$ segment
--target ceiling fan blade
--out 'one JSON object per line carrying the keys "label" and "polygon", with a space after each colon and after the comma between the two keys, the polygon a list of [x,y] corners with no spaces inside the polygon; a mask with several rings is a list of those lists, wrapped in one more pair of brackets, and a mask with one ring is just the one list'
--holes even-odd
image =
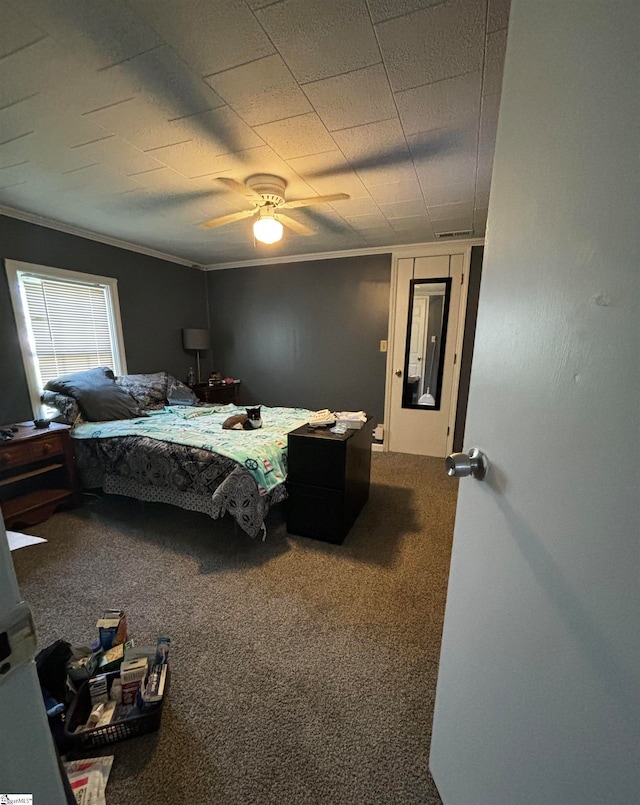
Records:
{"label": "ceiling fan blade", "polygon": [[255,209],[253,210],[246,210],[220,217],[212,219],[201,224],[201,227],[207,229],[215,228],[227,224],[249,217],[255,214]]}
{"label": "ceiling fan blade", "polygon": [[333,201],[346,200],[350,199],[349,194],[340,193],[326,196],[319,196],[311,198],[301,199],[286,202],[278,207],[278,209],[292,209],[309,206],[317,204],[333,202]]}
{"label": "ceiling fan blade", "polygon": [[289,228],[297,234],[303,235],[307,235],[307,236],[316,234],[312,229],[285,214],[278,214],[277,218],[284,226]]}
{"label": "ceiling fan blade", "polygon": [[264,204],[264,198],[254,190],[246,185],[238,182],[236,180],[226,177],[217,177],[217,181],[221,182],[230,190],[245,198],[245,199],[251,203]]}

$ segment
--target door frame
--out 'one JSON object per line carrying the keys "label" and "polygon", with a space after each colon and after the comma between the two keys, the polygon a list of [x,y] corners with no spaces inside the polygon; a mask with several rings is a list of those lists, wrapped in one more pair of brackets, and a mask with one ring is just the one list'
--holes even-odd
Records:
{"label": "door frame", "polygon": [[[385,378],[384,423],[384,438],[381,445],[374,446],[382,452],[389,452],[389,427],[392,399],[392,385],[394,361],[393,347],[396,333],[396,306],[398,294],[398,259],[463,254],[463,278],[458,317],[458,321],[449,323],[450,328],[455,326],[455,353],[457,357],[454,366],[451,400],[448,423],[447,453],[452,452],[458,399],[462,349],[466,317],[471,255],[472,246],[484,246],[484,238],[480,238],[421,245],[410,245],[393,249],[390,281],[388,343]],[[404,367],[404,354],[401,362]]]}

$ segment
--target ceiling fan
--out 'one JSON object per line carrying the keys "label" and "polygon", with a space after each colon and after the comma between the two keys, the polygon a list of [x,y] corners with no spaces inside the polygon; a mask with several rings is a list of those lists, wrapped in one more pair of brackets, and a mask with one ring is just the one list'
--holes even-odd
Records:
{"label": "ceiling fan", "polygon": [[285,196],[286,183],[284,179],[271,174],[257,174],[247,178],[244,184],[228,177],[218,177],[217,181],[221,182],[230,190],[254,205],[254,209],[246,210],[209,220],[202,224],[203,228],[216,228],[252,216],[257,216],[253,228],[255,239],[270,245],[282,239],[283,225],[300,235],[314,235],[313,230],[285,214],[285,210],[342,200],[348,200],[350,196],[343,193],[286,201]]}

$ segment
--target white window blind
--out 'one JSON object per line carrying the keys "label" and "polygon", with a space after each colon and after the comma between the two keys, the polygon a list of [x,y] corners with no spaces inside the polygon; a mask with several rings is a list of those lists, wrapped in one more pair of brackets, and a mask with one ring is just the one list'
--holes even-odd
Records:
{"label": "white window blind", "polygon": [[32,345],[41,389],[48,380],[64,374],[100,366],[116,367],[116,352],[110,308],[109,289],[101,285],[83,282],[54,279],[35,275],[20,274],[20,283],[32,337]]}

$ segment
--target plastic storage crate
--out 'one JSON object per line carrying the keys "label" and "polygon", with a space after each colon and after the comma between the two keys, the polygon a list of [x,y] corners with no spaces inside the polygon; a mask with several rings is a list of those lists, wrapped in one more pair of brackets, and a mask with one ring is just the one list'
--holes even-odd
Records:
{"label": "plastic storage crate", "polygon": [[[158,730],[160,726],[163,706],[168,694],[170,683],[170,670],[167,665],[167,671],[163,699],[143,712],[122,720],[115,720],[106,725],[75,733],[77,727],[86,723],[92,708],[88,682],[84,682],[78,691],[68,710],[64,728],[65,736],[71,743],[74,749],[81,751],[104,746]],[[106,674],[108,691],[110,692],[113,680],[119,677],[119,670]]]}

